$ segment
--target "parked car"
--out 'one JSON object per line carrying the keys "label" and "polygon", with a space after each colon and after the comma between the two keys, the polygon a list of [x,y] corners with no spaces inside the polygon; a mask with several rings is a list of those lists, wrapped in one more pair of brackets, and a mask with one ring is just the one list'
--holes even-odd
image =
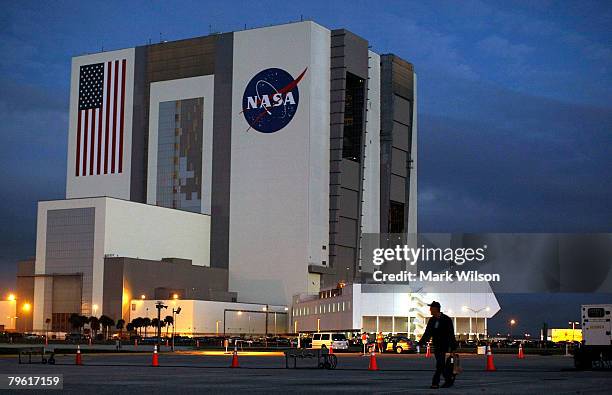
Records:
{"label": "parked car", "polygon": [[400,336],[393,336],[388,339],[386,345],[386,351],[391,351],[400,354],[406,352],[416,352],[416,346],[415,342],[406,337]]}
{"label": "parked car", "polygon": [[349,342],[344,334],[327,332],[325,333],[317,333],[313,334],[312,343],[311,348],[316,349],[320,349],[324,345],[328,348],[333,347],[334,350],[348,350],[349,346]]}
{"label": "parked car", "polygon": [[86,342],[89,340],[89,336],[87,336],[81,333],[66,333],[65,338],[66,342],[73,343],[79,343]]}
{"label": "parked car", "polygon": [[290,339],[291,345],[292,348],[294,346],[297,347],[299,343],[300,348],[311,348],[312,342],[312,337],[308,336],[300,336],[299,338],[297,337]]}
{"label": "parked car", "polygon": [[45,336],[32,333],[26,333],[23,335],[23,339],[29,341],[40,341],[45,339]]}

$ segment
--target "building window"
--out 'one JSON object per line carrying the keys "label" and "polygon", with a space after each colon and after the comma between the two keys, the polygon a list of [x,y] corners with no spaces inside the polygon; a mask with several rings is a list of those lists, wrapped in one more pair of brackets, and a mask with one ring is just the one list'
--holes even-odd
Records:
{"label": "building window", "polygon": [[195,212],[201,212],[202,186],[201,176],[202,172],[203,110],[203,97],[190,99],[163,102],[159,103],[158,132],[157,185],[157,205],[172,208]]}
{"label": "building window", "polygon": [[364,107],[365,85],[365,80],[350,73],[346,73],[346,83],[344,120],[343,143],[343,158],[357,162],[361,161],[362,137],[364,121]]}
{"label": "building window", "polygon": [[394,201],[390,201],[389,220],[389,233],[404,233],[404,208],[406,204]]}

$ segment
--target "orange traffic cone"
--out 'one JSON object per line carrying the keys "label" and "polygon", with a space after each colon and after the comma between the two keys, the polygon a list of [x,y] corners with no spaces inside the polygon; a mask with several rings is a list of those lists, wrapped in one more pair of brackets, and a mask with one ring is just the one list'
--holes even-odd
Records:
{"label": "orange traffic cone", "polygon": [[80,345],[77,345],[77,349],[75,363],[77,365],[82,365],[82,358],[81,354]]}
{"label": "orange traffic cone", "polygon": [[154,348],[152,359],[152,366],[154,367],[158,367],[159,365],[158,354],[157,345],[155,345]]}
{"label": "orange traffic cone", "polygon": [[424,355],[428,358],[432,357],[431,356],[431,344],[429,343],[427,344],[426,355]]}
{"label": "orange traffic cone", "polygon": [[368,365],[368,370],[372,371],[376,371],[379,370],[377,364],[376,358],[375,356],[375,352],[371,352],[370,356],[369,367]]}
{"label": "orange traffic cone", "polygon": [[486,366],[485,371],[496,371],[496,369],[494,365],[492,352],[491,347],[489,344],[487,347],[486,362]]}
{"label": "orange traffic cone", "polygon": [[525,358],[524,353],[522,342],[519,346],[518,355],[518,359],[523,359]]}
{"label": "orange traffic cone", "polygon": [[232,360],[230,367],[233,368],[237,368],[239,367],[238,358],[238,354],[236,348],[233,353]]}
{"label": "orange traffic cone", "polygon": [[165,345],[167,348],[169,344],[169,340],[167,338],[165,341]]}

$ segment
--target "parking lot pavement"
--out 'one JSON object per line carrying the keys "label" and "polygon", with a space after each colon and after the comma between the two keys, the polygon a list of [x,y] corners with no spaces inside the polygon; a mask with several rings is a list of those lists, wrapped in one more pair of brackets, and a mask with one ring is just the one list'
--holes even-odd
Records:
{"label": "parking lot pavement", "polygon": [[[426,358],[422,355],[379,355],[377,359],[380,371],[367,371],[368,358],[353,354],[338,354],[338,368],[334,370],[315,370],[313,361],[300,361],[301,369],[284,369],[284,357],[271,353],[256,356],[248,353],[239,354],[240,369],[228,369],[232,356],[206,355],[202,352],[173,353],[161,353],[159,357],[160,367],[150,367],[151,356],[140,354],[121,354],[83,355],[84,366],[74,366],[74,355],[58,356],[56,365],[18,365],[15,357],[3,356],[0,360],[0,374],[64,374],[64,390],[74,393],[82,393],[87,389],[100,393],[146,392],[151,393],[194,393],[198,392],[225,393],[247,392],[252,393],[289,392],[305,392],[320,393],[324,391],[362,393],[396,393],[433,392],[429,388],[434,363],[432,358]],[[436,391],[448,393],[570,393],[603,393],[612,386],[612,374],[608,372],[583,372],[573,371],[571,358],[556,356],[528,356],[524,361],[510,355],[500,355],[495,357],[496,372],[484,372],[484,356],[467,355],[462,358],[465,371],[458,377],[455,387]]]}

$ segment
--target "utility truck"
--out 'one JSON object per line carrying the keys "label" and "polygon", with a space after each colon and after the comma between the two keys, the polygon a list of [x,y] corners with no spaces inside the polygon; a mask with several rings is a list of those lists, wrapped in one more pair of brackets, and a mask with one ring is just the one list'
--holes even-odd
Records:
{"label": "utility truck", "polygon": [[574,361],[576,369],[607,369],[612,368],[612,336],[611,332],[612,304],[591,304],[581,306],[582,332],[583,340],[574,353]]}

